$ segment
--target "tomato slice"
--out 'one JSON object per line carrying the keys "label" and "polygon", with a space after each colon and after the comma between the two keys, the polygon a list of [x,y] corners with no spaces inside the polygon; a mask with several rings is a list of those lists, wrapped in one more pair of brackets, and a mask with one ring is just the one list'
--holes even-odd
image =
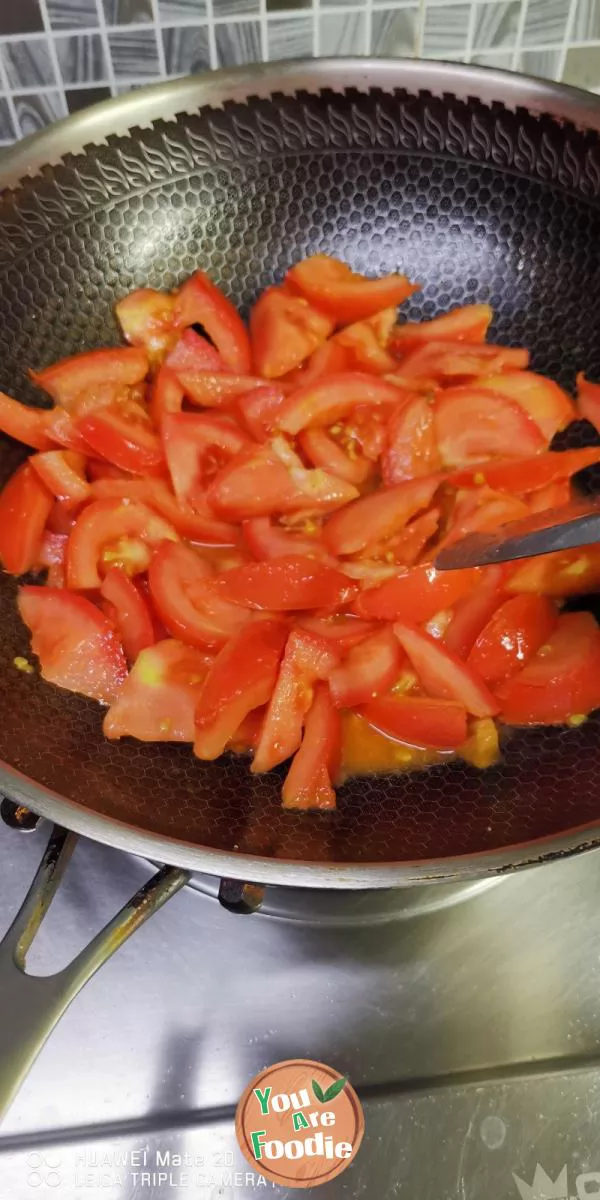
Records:
{"label": "tomato slice", "polygon": [[[437,532],[442,514],[440,508],[434,507],[410,521],[399,533],[377,545],[367,547],[357,560],[352,564],[357,573],[348,571],[351,564],[345,562],[342,569],[356,578],[375,579],[383,566],[391,567],[391,574],[395,574],[398,566],[413,566],[421,556],[430,540]],[[366,568],[369,562],[373,564],[373,571],[358,571],[359,567]]]}
{"label": "tomato slice", "polygon": [[274,690],[269,703],[256,748],[251,769],[253,773],[261,773],[272,769],[295,753],[301,744],[304,721],[313,701],[314,685],[318,679],[325,679],[340,657],[332,640],[322,639],[304,630],[293,630],[288,639]]}
{"label": "tomato slice", "polygon": [[405,482],[360,498],[330,517],[324,528],[323,537],[326,545],[334,554],[348,555],[358,553],[391,537],[405,526],[412,516],[429,505],[441,481],[441,476],[431,476]]}
{"label": "tomato slice", "polygon": [[487,569],[483,583],[459,599],[454,607],[450,623],[444,634],[444,643],[448,649],[462,659],[466,659],[480,633],[488,623],[505,598],[503,587],[507,572],[503,567],[495,566]]}
{"label": "tomato slice", "polygon": [[18,604],[20,615],[32,634],[32,649],[40,661],[41,675],[50,683],[109,704],[117,695],[125,679],[127,671],[123,650],[109,621],[89,600],[63,589],[27,585],[19,590]]}
{"label": "tomato slice", "polygon": [[255,390],[263,389],[265,385],[263,380],[250,375],[233,374],[224,370],[220,373],[204,370],[198,371],[180,371],[177,376],[187,398],[194,404],[200,407],[228,407],[237,398]]}
{"label": "tomato slice", "polygon": [[244,451],[218,474],[208,490],[208,500],[217,515],[233,521],[242,521],[252,517],[301,512],[327,512],[344,505],[357,496],[357,489],[352,485],[329,474],[321,469],[306,469],[299,465],[287,465],[275,452],[271,443],[258,451]]}
{"label": "tomato slice", "polygon": [[222,754],[247,714],[270,700],[276,681],[280,662],[287,639],[288,627],[283,621],[264,620],[255,623],[231,638],[218,654],[208,673],[196,710],[196,735],[194,751],[199,758],[212,760]]}
{"label": "tomato slice", "polygon": [[468,662],[492,688],[507,679],[523,668],[540,647],[550,638],[557,622],[557,609],[547,597],[532,595],[520,595],[505,600],[479,634],[469,654]]}
{"label": "tomato slice", "polygon": [[141,651],[152,645],[156,641],[152,617],[146,599],[136,585],[122,569],[113,566],[107,573],[101,585],[100,593],[106,603],[105,612],[117,629],[129,664],[134,663]]}
{"label": "tomato slice", "polygon": [[398,396],[395,386],[375,376],[357,372],[348,372],[343,374],[325,377],[314,384],[302,387],[293,393],[282,407],[277,426],[284,432],[295,435],[305,428],[331,426],[351,412],[357,405],[368,406],[391,405],[397,404]]}
{"label": "tomato slice", "polygon": [[406,744],[426,748],[445,750],[457,749],[467,738],[467,708],[458,702],[406,695],[388,695],[376,698],[361,708],[360,713],[370,725],[380,732]]}
{"label": "tomato slice", "polygon": [[306,609],[343,607],[352,597],[356,590],[343,573],[327,565],[301,555],[290,555],[262,562],[250,563],[228,572],[219,579],[220,594],[237,604],[252,608],[279,611],[298,611]]}
{"label": "tomato slice", "polygon": [[146,742],[193,742],[195,735],[195,711],[207,672],[212,660],[208,654],[172,639],[167,639],[141,650],[128,676],[104,718],[103,731],[106,738],[115,739],[127,736]]}
{"label": "tomato slice", "polygon": [[392,338],[394,350],[402,353],[432,341],[479,343],[484,342],[488,328],[493,318],[493,310],[488,304],[473,304],[454,309],[431,320],[418,322],[407,322],[396,327]]}
{"label": "tomato slice", "polygon": [[197,371],[222,372],[226,370],[225,365],[219,353],[211,343],[191,328],[186,328],[179,334],[177,341],[165,359],[165,366],[176,374],[180,372],[192,373]]}
{"label": "tomato slice", "polygon": [[568,450],[560,452],[550,451],[525,459],[514,458],[495,462],[483,462],[457,471],[448,476],[448,483],[458,487],[480,486],[486,484],[493,489],[515,493],[529,493],[570,477],[580,471],[600,461],[600,447],[587,447],[576,450]]}
{"label": "tomato slice", "polygon": [[568,722],[570,718],[585,715],[600,706],[600,630],[592,615],[584,612],[560,614],[554,630],[546,642],[518,675],[498,687],[497,694],[501,707],[502,720],[510,724],[551,724]]}
{"label": "tomato slice", "polygon": [[387,427],[387,444],[382,456],[381,466],[384,484],[392,485],[420,476],[427,475],[439,470],[441,463],[437,446],[434,422],[434,412],[432,404],[427,396],[414,396],[404,403],[398,405],[391,415]]}
{"label": "tomato slice", "polygon": [[148,573],[151,598],[158,614],[168,632],[190,645],[201,649],[219,647],[246,626],[252,618],[245,610],[227,601],[214,586],[209,565],[190,546],[169,542],[159,547],[152,559]]}
{"label": "tomato slice", "polygon": [[125,407],[103,407],[77,419],[75,423],[77,430],[96,454],[124,470],[133,473],[142,474],[160,466],[165,459],[160,439],[152,426],[145,410],[139,405],[132,402]]}
{"label": "tomato slice", "polygon": [[31,456],[29,462],[49,490],[58,498],[80,503],[90,497],[90,486],[85,476],[85,456],[66,450],[49,450]]}
{"label": "tomato slice", "polygon": [[286,281],[319,309],[328,314],[339,324],[343,325],[370,317],[384,309],[398,306],[418,289],[419,285],[411,284],[405,275],[393,274],[377,279],[370,279],[353,271],[348,265],[325,255],[314,255],[295,265],[287,274]]}
{"label": "tomato slice", "polygon": [[526,518],[529,513],[528,506],[517,497],[502,493],[494,493],[491,489],[481,488],[479,494],[475,492],[457,496],[451,523],[444,538],[438,543],[437,551],[450,545],[471,533],[492,531],[502,525]]}
{"label": "tomato slice", "polygon": [[435,431],[439,449],[444,464],[451,467],[464,467],[478,462],[485,457],[503,456],[527,457],[546,448],[546,440],[538,424],[516,401],[480,386],[474,385],[447,389],[438,394],[435,409]]}
{"label": "tomato slice", "polygon": [[332,784],[339,770],[341,755],[341,724],[339,714],[333,705],[327,686],[322,683],[316,686],[312,705],[307,715],[302,743],[293,760],[282,789],[282,804],[285,809],[318,810],[336,808],[336,796]]}
{"label": "tomato slice", "polygon": [[230,417],[205,414],[178,413],[165,415],[162,420],[161,431],[168,466],[175,493],[179,500],[193,508],[198,502],[202,505],[208,485],[215,476],[241,449],[250,444],[249,440]]}
{"label": "tomato slice", "polygon": [[376,630],[376,626],[372,623],[363,621],[351,616],[316,617],[312,616],[302,616],[297,623],[297,627],[305,629],[321,638],[330,640],[337,644],[343,649],[348,649],[363,640]]}
{"label": "tomato slice", "polygon": [[552,380],[531,371],[513,371],[496,375],[487,375],[479,381],[481,386],[520,404],[523,408],[538,425],[547,441],[551,441],[556,432],[566,427],[577,415],[572,399]]}
{"label": "tomato slice", "polygon": [[54,443],[47,429],[48,414],[46,410],[29,407],[0,391],[0,432],[5,434],[29,446],[42,451],[51,449]]}
{"label": "tomato slice", "polygon": [[184,397],[183,388],[174,372],[164,364],[160,368],[151,389],[149,411],[156,427],[160,428],[163,416],[169,413],[177,413],[181,411]]}
{"label": "tomato slice", "polygon": [[542,488],[527,496],[527,504],[530,514],[542,513],[549,509],[559,508],[568,505],[572,499],[572,489],[569,479],[557,481]]}
{"label": "tomato slice", "polygon": [[441,610],[451,608],[458,600],[480,584],[482,574],[476,569],[439,572],[430,564],[413,567],[399,573],[392,579],[378,587],[363,591],[353,603],[352,609],[359,617],[392,621],[398,619],[427,621]]}
{"label": "tomato slice", "polygon": [[382,374],[395,371],[397,363],[387,349],[391,333],[396,321],[396,309],[392,307],[379,312],[375,316],[348,326],[336,335],[335,341],[345,349],[354,369]]}
{"label": "tomato slice", "polygon": [[253,438],[258,442],[265,442],[274,431],[280,411],[286,399],[286,393],[278,384],[254,389],[238,398],[237,409],[243,421]]}
{"label": "tomato slice", "polygon": [[[122,543],[130,539],[147,544],[151,548],[166,539],[176,541],[178,536],[173,527],[144,503],[124,499],[112,500],[97,500],[87,505],[78,517],[70,534],[67,550],[67,580],[69,588],[82,589],[97,589],[102,585],[98,567],[101,561],[117,562],[122,556],[118,552]],[[138,566],[132,561],[133,570],[145,570],[149,562],[142,559]],[[122,557],[127,559],[126,545]]]}
{"label": "tomato slice", "polygon": [[275,523],[268,517],[258,517],[243,522],[242,526],[244,541],[254,558],[260,561],[291,555],[301,555],[329,562],[334,566],[334,561],[328,554],[320,539],[318,525],[313,521],[314,533],[302,532],[298,533],[287,530]]}
{"label": "tomato slice", "polygon": [[304,366],[295,370],[285,377],[284,383],[291,386],[294,390],[299,387],[306,387],[329,375],[344,373],[350,369],[350,361],[351,355],[336,338],[330,340],[315,350]]}
{"label": "tomato slice", "polygon": [[529,352],[525,349],[513,348],[488,344],[474,345],[465,342],[431,341],[412,349],[394,368],[406,383],[414,382],[415,386],[432,378],[443,383],[458,383],[476,379],[480,376],[527,369],[529,362]]}
{"label": "tomato slice", "polygon": [[354,440],[348,437],[348,451],[330,433],[322,428],[310,428],[301,432],[298,439],[300,447],[312,465],[323,469],[343,480],[356,485],[362,485],[374,472],[374,464],[367,458],[357,453]]}
{"label": "tomato slice", "polygon": [[535,593],[559,597],[590,593],[596,591],[600,585],[600,546],[596,545],[560,551],[523,560],[516,568],[507,584],[507,591],[514,593]]}
{"label": "tomato slice", "polygon": [[115,314],[127,341],[134,346],[140,346],[145,349],[152,364],[159,363],[172,346],[176,336],[173,329],[173,320],[175,301],[172,295],[149,288],[141,288],[127,295],[115,305]]}
{"label": "tomato slice", "polygon": [[483,717],[493,715],[499,711],[500,706],[484,682],[475,671],[445,647],[439,641],[423,631],[403,623],[394,623],[394,631],[413,666],[425,691],[430,695],[437,698],[457,701],[475,716]]}
{"label": "tomato slice", "polygon": [[7,572],[17,575],[23,574],[36,566],[39,560],[45,526],[54,503],[54,497],[27,460],[9,479],[0,493],[0,560]]}
{"label": "tomato slice", "polygon": [[64,359],[37,372],[31,372],[33,381],[51,395],[55,401],[67,409],[72,409],[83,394],[89,402],[97,391],[104,395],[108,387],[113,387],[115,391],[125,386],[130,386],[140,383],[147,374],[149,363],[146,351],[140,347],[103,349],[86,352]]}
{"label": "tomato slice", "polygon": [[366,703],[379,694],[388,690],[398,677],[403,656],[397,639],[391,629],[386,628],[365,639],[349,650],[342,664],[336,667],[330,672],[329,683],[333,703],[337,707],[352,708]]}
{"label": "tomato slice", "polygon": [[204,272],[196,271],[179,289],[175,297],[174,323],[177,328],[200,324],[216,347],[227,368],[240,374],[246,374],[250,371],[251,355],[249,336],[243,322],[234,306]]}
{"label": "tomato slice", "polygon": [[218,520],[205,504],[197,503],[197,511],[178,501],[165,481],[153,478],[137,479],[103,479],[99,480],[91,485],[92,494],[98,499],[112,499],[119,498],[143,502],[166,519],[181,536],[198,543],[226,546],[236,545],[238,534],[234,526]]}
{"label": "tomato slice", "polygon": [[305,298],[292,294],[284,287],[271,287],[262,293],[251,310],[249,323],[253,365],[257,374],[268,379],[277,378],[298,367],[327,339],[334,327],[333,320],[308,302]]}
{"label": "tomato slice", "polygon": [[90,454],[90,446],[78,431],[74,417],[62,407],[56,407],[45,414],[47,431],[53,447],[58,446],[86,455]]}

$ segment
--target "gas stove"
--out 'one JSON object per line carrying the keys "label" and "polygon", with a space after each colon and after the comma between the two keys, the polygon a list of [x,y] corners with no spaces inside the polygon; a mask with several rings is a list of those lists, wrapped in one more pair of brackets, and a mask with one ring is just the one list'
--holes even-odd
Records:
{"label": "gas stove", "polygon": [[[269,1064],[292,1057],[317,1058],[349,1076],[364,1105],[366,1129],[363,1145],[351,1167],[325,1188],[328,1198],[420,1200],[540,1200],[600,1195],[600,856],[592,853],[484,883],[381,892],[336,894],[267,888],[260,912],[245,917],[219,905],[217,881],[197,876],[122,947],[76,998],[42,1052],[4,1121],[0,1143],[0,1197],[15,1200],[58,1194],[62,1200],[175,1200],[245,1200],[263,1192],[291,1198],[296,1192],[273,1186],[251,1172],[235,1143],[235,1105],[252,1076]],[[151,863],[82,839],[27,961],[30,973],[49,974],[61,968],[152,873]],[[0,890],[3,933],[32,878],[50,830],[42,825],[29,835],[0,827]]]}

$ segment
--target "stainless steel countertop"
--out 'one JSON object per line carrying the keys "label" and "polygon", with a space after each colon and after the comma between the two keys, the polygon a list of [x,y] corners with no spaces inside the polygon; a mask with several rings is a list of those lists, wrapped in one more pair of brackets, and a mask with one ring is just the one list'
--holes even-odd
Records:
{"label": "stainless steel countertop", "polygon": [[[267,905],[299,919],[232,915],[200,891],[187,887],[150,920],[86,986],[48,1042],[5,1121],[0,1139],[0,1196],[17,1200],[53,1194],[68,1200],[192,1197],[202,1200],[238,1200],[265,1192],[293,1196],[252,1176],[235,1144],[233,1121],[236,1101],[252,1076],[264,1066],[293,1055],[321,1059],[349,1075],[365,1105],[366,1135],[356,1163],[323,1191],[329,1198],[392,1197],[411,1200],[547,1200],[547,1185],[520,1192],[512,1172],[531,1185],[538,1162],[558,1184],[552,1196],[600,1196],[600,856],[593,853],[504,878],[469,896],[431,888],[415,892],[317,897],[302,920],[303,896],[267,894]],[[63,965],[151,873],[147,863],[90,842],[81,842],[28,961],[30,971],[49,973]],[[48,830],[29,835],[0,829],[0,896],[3,925],[8,925],[35,870]],[[164,1166],[166,1151],[190,1158],[180,1166]]]}

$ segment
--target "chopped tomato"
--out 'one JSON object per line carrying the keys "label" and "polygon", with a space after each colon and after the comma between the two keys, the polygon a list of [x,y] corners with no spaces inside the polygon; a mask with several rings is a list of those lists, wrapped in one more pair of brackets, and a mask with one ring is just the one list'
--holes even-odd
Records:
{"label": "chopped tomato", "polygon": [[192,373],[198,371],[221,372],[226,369],[220,354],[210,342],[191,328],[185,328],[180,334],[175,344],[165,359],[165,366],[176,374],[180,372]]}
{"label": "chopped tomato", "polygon": [[284,391],[277,384],[255,389],[239,397],[237,407],[243,421],[253,438],[260,443],[266,441],[274,431],[279,413],[286,398]]}
{"label": "chopped tomato", "polygon": [[426,396],[415,396],[397,406],[391,414],[387,427],[387,444],[382,456],[382,474],[384,483],[388,485],[397,484],[410,479],[437,471],[441,465],[434,427],[434,412],[432,404]]}
{"label": "chopped tomato", "polygon": [[425,691],[430,695],[437,698],[457,701],[475,716],[490,716],[499,711],[500,706],[479,675],[437,640],[423,631],[404,623],[394,623],[394,631],[407,655]]}
{"label": "chopped tomato", "polygon": [[574,405],[570,398],[554,381],[531,371],[513,371],[496,375],[487,375],[479,381],[483,388],[499,394],[519,404],[538,425],[545,439],[549,442],[557,432],[570,423],[576,416]]}
{"label": "chopped tomato", "polygon": [[596,592],[600,584],[600,544],[565,551],[559,551],[526,559],[517,565],[507,584],[507,590],[512,593],[534,593],[560,597]]}
{"label": "chopped tomato", "polygon": [[315,255],[295,265],[287,274],[286,281],[322,311],[328,314],[340,325],[362,320],[390,307],[396,307],[416,291],[419,285],[411,284],[405,275],[390,275],[377,279],[370,279],[353,271],[348,265],[325,255]]}
{"label": "chopped tomato", "polygon": [[587,447],[581,449],[558,452],[550,451],[525,459],[512,458],[494,462],[482,462],[457,471],[448,476],[448,483],[458,487],[480,486],[486,484],[490,487],[497,490],[520,493],[532,492],[569,477],[586,468],[600,461],[600,447]]}
{"label": "chopped tomato", "polygon": [[324,427],[331,426],[351,412],[358,405],[376,406],[381,405],[394,406],[398,398],[394,385],[376,377],[358,372],[350,372],[339,375],[328,376],[311,385],[301,387],[290,396],[282,407],[278,423],[279,428],[289,434],[296,434],[306,427]]}
{"label": "chopped tomato", "polygon": [[527,369],[530,355],[527,350],[487,344],[477,345],[440,341],[429,341],[413,349],[394,367],[403,381],[416,385],[432,378],[439,382],[458,383],[476,379],[480,376]]}
{"label": "chopped tomato", "polygon": [[508,724],[551,724],[568,722],[570,718],[583,716],[600,706],[600,629],[592,615],[584,612],[560,614],[554,630],[523,670],[497,689],[502,718]]}
{"label": "chopped tomato", "polygon": [[524,519],[529,513],[528,507],[522,499],[502,493],[494,493],[491,489],[483,488],[477,492],[458,494],[450,526],[442,540],[438,543],[437,551],[450,545],[471,533],[491,531],[510,522]]}
{"label": "chopped tomato", "polygon": [[198,543],[226,546],[235,544],[238,536],[235,527],[217,519],[206,504],[197,503],[196,511],[178,501],[167,483],[159,478],[131,479],[109,479],[103,478],[91,485],[92,494],[98,499],[111,499],[118,498],[143,502],[166,519],[181,536]]}
{"label": "chopped tomato", "polygon": [[448,649],[461,658],[466,659],[479,635],[503,601],[504,595],[503,587],[506,574],[505,568],[498,566],[493,566],[488,568],[481,586],[474,587],[470,592],[460,598],[453,608],[450,623],[444,634],[444,643]]}
{"label": "chopped tomato", "polygon": [[278,378],[302,364],[327,338],[334,328],[333,320],[311,304],[304,298],[291,293],[284,287],[271,287],[263,292],[252,308],[249,322],[253,364],[256,373],[267,379]]}
{"label": "chopped tomato", "polygon": [[217,349],[227,368],[240,374],[247,374],[250,369],[251,357],[250,342],[246,328],[235,308],[203,271],[196,271],[181,287],[175,297],[174,324],[178,329],[197,324],[201,325]]}
{"label": "chopped tomato", "polygon": [[95,453],[125,471],[141,474],[160,466],[164,459],[161,442],[142,406],[132,402],[124,409],[120,407],[104,407],[77,419],[75,427]]}
{"label": "chopped tomato", "polygon": [[127,671],[123,650],[109,621],[89,600],[63,589],[33,586],[20,588],[18,602],[21,617],[31,631],[33,652],[39,658],[42,676],[48,682],[106,703],[111,703],[117,695],[126,677]]}
{"label": "chopped tomato", "polygon": [[374,632],[376,627],[372,623],[363,621],[351,616],[327,617],[320,617],[302,616],[297,623],[299,627],[305,629],[321,638],[330,640],[344,648],[349,648],[357,644]]}
{"label": "chopped tomato", "polygon": [[528,509],[531,514],[541,513],[549,509],[564,507],[569,504],[573,498],[570,480],[566,479],[557,481],[526,496]]}
{"label": "chopped tomato", "polygon": [[395,351],[402,353],[432,341],[479,343],[484,342],[487,331],[493,317],[493,311],[488,304],[473,304],[458,308],[427,321],[417,322],[407,322],[396,327],[392,340]]}
{"label": "chopped tomato", "polygon": [[456,701],[392,694],[373,699],[361,708],[360,713],[374,728],[390,737],[409,745],[442,750],[457,749],[467,738],[467,708]]}
{"label": "chopped tomato", "polygon": [[181,411],[184,397],[183,388],[176,375],[166,364],[160,368],[152,386],[150,400],[149,411],[156,426],[160,428],[163,416],[169,413],[177,413]]}
{"label": "chopped tomato", "polygon": [[[368,547],[363,554],[368,555],[374,553],[380,555],[385,563],[404,566],[411,566],[418,561],[430,540],[437,532],[441,517],[441,510],[437,507],[433,507],[426,512],[412,519],[399,533],[375,547]],[[343,569],[347,570],[349,564],[345,563]]]}
{"label": "chopped tomato", "polygon": [[108,386],[115,390],[140,383],[146,376],[149,364],[145,350],[138,347],[103,349],[86,352],[64,359],[37,372],[31,373],[35,383],[52,396],[55,402],[68,409],[72,408],[83,394],[88,401],[98,389],[104,395]]}
{"label": "chopped tomato", "polygon": [[387,349],[391,333],[396,321],[396,308],[387,308],[371,317],[348,326],[336,335],[335,341],[343,347],[356,370],[370,371],[380,374],[394,371],[397,363]]}
{"label": "chopped tomato", "polygon": [[299,445],[312,465],[326,470],[331,474],[352,484],[361,485],[375,472],[372,461],[358,453],[353,438],[347,438],[347,449],[332,435],[332,431],[327,431],[321,428],[309,428],[299,434]]}
{"label": "chopped tomato", "polygon": [[26,460],[9,479],[0,493],[0,561],[7,572],[18,576],[38,565],[45,526],[54,502],[54,497],[30,463]]}
{"label": "chopped tomato", "polygon": [[126,339],[131,345],[144,347],[151,363],[156,364],[160,362],[173,344],[176,336],[173,329],[174,299],[172,295],[149,288],[141,288],[127,295],[115,305],[115,313]]}
{"label": "chopped tomato", "polygon": [[53,440],[47,429],[48,411],[27,406],[0,391],[0,432],[5,434],[29,446],[42,451],[53,448]]}
{"label": "chopped tomato", "polygon": [[341,572],[325,564],[301,555],[291,555],[262,562],[250,563],[225,573],[220,579],[220,594],[237,604],[252,608],[281,611],[343,607],[354,595],[356,589]]}
{"label": "chopped tomato", "polygon": [[132,539],[136,551],[131,557],[131,573],[147,569],[149,553],[137,560],[137,543],[141,542],[150,549],[166,539],[176,541],[178,535],[171,525],[141,501],[119,500],[97,500],[86,506],[78,517],[70,534],[67,550],[67,580],[69,588],[82,589],[93,589],[101,587],[101,579],[98,568],[101,562],[108,566],[129,561],[127,542]]}
{"label": "chopped tomato", "polygon": [[190,645],[201,649],[219,647],[247,625],[251,618],[247,612],[223,598],[213,584],[211,567],[191,547],[166,541],[154,554],[148,572],[149,585],[152,601],[161,620],[168,632]]}
{"label": "chopped tomato", "polygon": [[220,373],[206,370],[195,370],[193,371],[179,371],[178,378],[186,396],[192,403],[200,407],[226,407],[238,398],[254,391],[263,390],[266,385],[262,379],[249,375],[234,374],[224,370]]}
{"label": "chopped tomato", "polygon": [[494,687],[519,671],[550,637],[557,621],[557,609],[547,597],[532,595],[519,595],[506,600],[497,609],[478,636],[468,656],[468,662],[490,686]]}
{"label": "chopped tomato", "polygon": [[580,416],[590,422],[596,431],[600,433],[600,384],[587,380],[583,372],[579,372],[576,377],[577,391],[577,411]]}
{"label": "chopped tomato", "polygon": [[265,706],[261,707],[251,711],[244,719],[227,745],[227,749],[237,753],[246,754],[255,750],[259,739],[266,711]]}
{"label": "chopped tomato", "polygon": [[193,742],[195,735],[195,711],[207,672],[212,660],[208,654],[176,640],[166,639],[141,651],[119,693],[106,714],[103,724],[103,732],[110,740],[127,736],[148,742]]}
{"label": "chopped tomato", "polygon": [[240,521],[257,516],[299,512],[326,512],[342,506],[357,496],[357,488],[320,469],[307,470],[300,465],[288,466],[273,449],[272,444],[258,450],[244,451],[218,474],[208,490],[208,500],[215,513],[229,520]]}
{"label": "chopped tomato", "polygon": [[405,526],[412,516],[428,506],[440,483],[440,476],[430,476],[423,479],[411,480],[360,498],[331,517],[324,528],[323,535],[325,543],[334,554],[343,555],[355,554],[390,538]]}
{"label": "chopped tomato", "polygon": [[451,467],[464,467],[479,462],[482,458],[505,455],[525,458],[544,449],[546,441],[537,422],[514,400],[478,385],[446,389],[438,394],[435,409],[435,429],[439,450],[444,464]]}
{"label": "chopped tomato", "polygon": [[53,533],[61,535],[68,535],[72,530],[81,511],[82,506],[66,499],[59,498],[54,501],[47,520],[47,529]]}
{"label": "chopped tomato", "polygon": [[397,639],[391,629],[386,628],[365,639],[349,650],[342,664],[334,667],[329,676],[330,691],[335,706],[349,708],[366,703],[379,694],[388,690],[397,679],[403,656]]}
{"label": "chopped tomato", "polygon": [[66,450],[49,450],[31,456],[29,462],[54,496],[79,504],[90,497],[90,486],[85,476],[85,459],[82,455]]}
{"label": "chopped tomato", "polygon": [[90,454],[90,447],[77,428],[73,414],[58,406],[45,414],[47,431],[53,447],[57,445],[76,452],[86,455]]}
{"label": "chopped tomato", "polygon": [[174,491],[179,500],[195,509],[197,501],[202,503],[207,487],[220,470],[241,450],[249,444],[249,440],[230,417],[207,414],[178,413],[164,415],[161,428],[163,443]]}
{"label": "chopped tomato", "polygon": [[315,350],[304,366],[292,372],[282,381],[296,388],[301,386],[306,387],[329,375],[338,374],[349,371],[349,353],[335,337]]}
{"label": "chopped tomato", "polygon": [[65,576],[64,563],[68,538],[66,534],[54,533],[47,528],[43,535],[39,556],[39,565],[48,568],[46,583],[51,587],[61,588],[65,586]]}
{"label": "chopped tomato", "polygon": [[318,679],[326,679],[340,657],[332,640],[322,639],[304,630],[293,630],[288,639],[274,690],[269,702],[251,767],[252,773],[261,773],[272,769],[295,753],[301,744],[304,721],[313,701],[314,687]]}
{"label": "chopped tomato", "polygon": [[323,683],[316,686],[312,705],[306,718],[304,735],[302,743],[293,760],[282,789],[282,802],[285,809],[319,810],[336,808],[336,799],[333,784],[339,769],[341,753],[341,724],[339,715],[332,703],[327,686]]}
{"label": "chopped tomato", "polygon": [[196,710],[196,735],[194,751],[199,758],[212,760],[222,754],[247,714],[270,700],[276,681],[279,665],[287,638],[288,628],[284,622],[265,620],[255,623],[231,638],[218,654],[208,672]]}
{"label": "chopped tomato", "polygon": [[107,573],[101,584],[100,593],[106,603],[105,611],[117,629],[129,664],[134,663],[141,651],[156,642],[151,614],[146,599],[136,585],[122,569],[113,566]]}
{"label": "chopped tomato", "polygon": [[333,562],[322,543],[319,536],[320,530],[315,521],[310,523],[314,532],[294,532],[286,529],[268,517],[256,517],[242,523],[244,540],[254,558],[260,561],[284,556],[301,555]]}
{"label": "chopped tomato", "polygon": [[366,590],[360,594],[354,602],[352,607],[357,616],[369,619],[390,620],[427,621],[441,610],[451,608],[458,600],[480,584],[482,575],[477,569],[439,572],[430,564],[413,567],[396,574],[394,578],[376,588]]}

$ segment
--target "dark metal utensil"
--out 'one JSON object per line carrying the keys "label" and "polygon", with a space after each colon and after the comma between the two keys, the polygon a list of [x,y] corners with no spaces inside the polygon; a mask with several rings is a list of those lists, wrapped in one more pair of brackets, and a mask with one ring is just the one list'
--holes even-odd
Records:
{"label": "dark metal utensil", "polygon": [[436,568],[440,570],[462,569],[493,564],[570,549],[600,542],[600,503],[586,501],[551,510],[504,525],[490,533],[473,533],[441,551],[435,561]]}

